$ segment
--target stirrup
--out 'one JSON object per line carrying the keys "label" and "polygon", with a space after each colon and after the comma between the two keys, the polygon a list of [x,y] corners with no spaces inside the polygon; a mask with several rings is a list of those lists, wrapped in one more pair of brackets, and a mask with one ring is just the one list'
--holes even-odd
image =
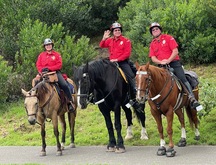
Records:
{"label": "stirrup", "polygon": [[198,101],[194,100],[191,102],[191,106],[192,108],[197,110],[198,111],[202,110],[203,108],[203,107]]}

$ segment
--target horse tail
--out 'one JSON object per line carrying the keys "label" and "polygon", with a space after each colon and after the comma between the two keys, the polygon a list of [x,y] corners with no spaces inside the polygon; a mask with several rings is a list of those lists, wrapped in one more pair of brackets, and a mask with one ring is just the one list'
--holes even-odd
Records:
{"label": "horse tail", "polygon": [[197,117],[197,111],[194,109],[190,108],[190,105],[188,105],[185,107],[187,116],[188,116],[189,122],[191,128],[194,129],[197,124],[199,124],[199,121]]}

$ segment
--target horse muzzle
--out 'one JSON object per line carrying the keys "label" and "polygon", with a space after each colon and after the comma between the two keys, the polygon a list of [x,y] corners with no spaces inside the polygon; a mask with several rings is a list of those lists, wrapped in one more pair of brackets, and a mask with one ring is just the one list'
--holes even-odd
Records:
{"label": "horse muzzle", "polygon": [[35,116],[30,116],[28,117],[28,121],[31,125],[35,125],[36,124],[36,120]]}

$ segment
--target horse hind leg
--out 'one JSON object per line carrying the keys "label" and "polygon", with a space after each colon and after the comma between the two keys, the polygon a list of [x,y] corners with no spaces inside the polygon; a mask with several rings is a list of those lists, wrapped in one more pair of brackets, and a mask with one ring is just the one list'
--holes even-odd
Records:
{"label": "horse hind leg", "polygon": [[178,143],[178,147],[185,147],[187,143],[186,138],[186,132],[185,127],[184,114],[182,109],[178,109],[180,110],[176,110],[175,112],[178,117],[178,119],[181,125],[181,138]]}
{"label": "horse hind leg", "polygon": [[64,150],[65,146],[65,140],[66,132],[66,128],[65,115],[64,114],[60,116],[59,115],[60,124],[61,122],[62,132],[61,145],[61,150]]}

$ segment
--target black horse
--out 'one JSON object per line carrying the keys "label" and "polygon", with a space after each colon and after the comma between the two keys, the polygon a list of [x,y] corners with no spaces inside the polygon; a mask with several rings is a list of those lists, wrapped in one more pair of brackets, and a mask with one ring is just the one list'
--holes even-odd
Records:
{"label": "black horse", "polygon": [[[128,96],[129,86],[121,74],[117,67],[117,64],[111,62],[107,59],[101,59],[99,60],[95,60],[90,62],[85,65],[79,67],[75,70],[73,79],[77,85],[78,89],[78,106],[82,109],[87,108],[88,103],[91,102],[98,105],[99,108],[104,117],[109,136],[109,142],[107,146],[107,151],[120,152],[125,152],[124,142],[121,133],[122,126],[121,123],[121,106],[125,112],[128,123],[127,133],[131,135],[132,117],[132,112],[129,107],[129,98]],[[138,120],[142,125],[141,135],[141,139],[148,139],[145,127],[145,121],[144,104],[143,106],[143,112],[138,111],[134,110]],[[114,125],[117,132],[117,141],[115,137],[110,112],[114,111],[115,120]]]}

